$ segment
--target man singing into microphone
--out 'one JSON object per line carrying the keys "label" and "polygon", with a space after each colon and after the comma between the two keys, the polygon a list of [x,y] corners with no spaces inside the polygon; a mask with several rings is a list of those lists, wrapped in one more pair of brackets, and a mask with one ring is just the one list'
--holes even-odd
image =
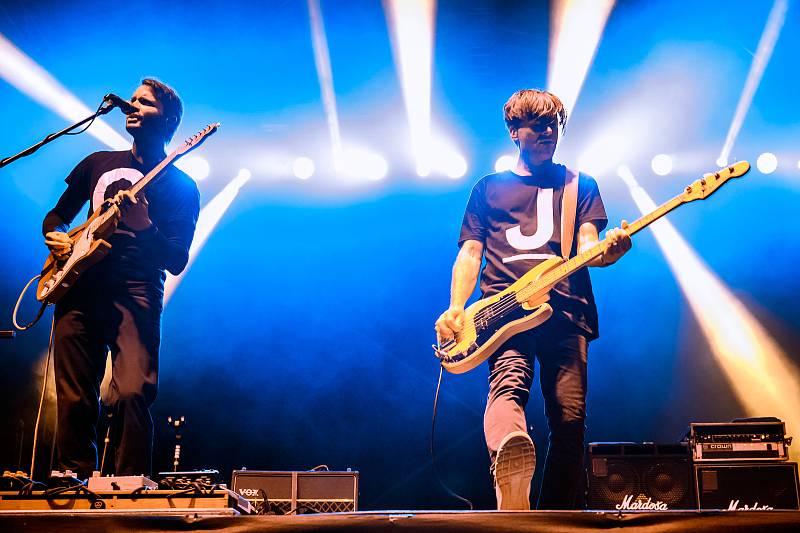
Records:
{"label": "man singing into microphone", "polygon": [[133,139],[131,150],[93,153],[78,164],[66,179],[67,187],[54,208],[46,216],[42,225],[46,244],[57,259],[68,258],[72,247],[65,231],[88,200],[90,214],[109,199],[119,206],[121,216],[117,230],[109,240],[112,247],[107,257],[85,271],[55,307],[54,362],[58,409],[57,440],[60,469],[74,471],[80,479],[87,479],[97,467],[97,429],[100,388],[109,349],[112,357],[112,374],[107,401],[113,415],[111,432],[116,475],[150,475],[153,429],[150,409],[157,392],[160,325],[166,270],[178,275],[186,266],[199,211],[199,191],[191,177],[171,166],[146,189],[146,197],[136,198],[128,189],[166,157],[165,147],[177,129],[183,113],[181,100],[174,90],[156,79],[144,79],[131,98],[130,105],[120,104],[126,115],[126,129]]}

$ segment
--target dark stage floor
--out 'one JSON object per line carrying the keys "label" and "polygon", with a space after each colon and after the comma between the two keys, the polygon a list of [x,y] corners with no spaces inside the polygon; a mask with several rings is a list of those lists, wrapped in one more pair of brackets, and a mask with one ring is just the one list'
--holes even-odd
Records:
{"label": "dark stage floor", "polygon": [[83,512],[0,512],[0,531],[50,531],[87,533],[97,531],[234,531],[239,532],[262,531],[280,532],[353,531],[426,531],[481,532],[512,531],[563,532],[603,530],[623,528],[632,531],[657,532],[681,532],[724,531],[728,533],[750,531],[757,532],[800,532],[800,511],[683,511],[614,513],[593,511],[573,512],[538,511],[499,512],[493,511],[466,512],[438,511],[389,511],[283,516],[224,516],[219,512],[200,515],[168,511],[140,513],[105,511],[101,512],[87,511]]}

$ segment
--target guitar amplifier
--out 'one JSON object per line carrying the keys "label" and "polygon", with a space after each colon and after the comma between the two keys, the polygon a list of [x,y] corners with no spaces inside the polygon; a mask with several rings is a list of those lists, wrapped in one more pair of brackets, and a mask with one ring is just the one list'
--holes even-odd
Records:
{"label": "guitar amplifier", "polygon": [[798,492],[798,474],[797,463],[742,463],[736,464],[726,463],[724,464],[699,464],[694,466],[695,471],[696,489],[700,509],[747,510],[799,509]]}
{"label": "guitar amplifier", "polygon": [[683,444],[589,443],[588,448],[588,494],[587,503],[589,509],[606,510],[657,510],[696,509],[692,479],[689,448]]}
{"label": "guitar amplifier", "polygon": [[749,461],[788,461],[788,447],[793,439],[785,436],[785,424],[777,419],[747,419],[728,423],[691,423],[687,436],[691,445],[694,462]]}
{"label": "guitar amplifier", "polygon": [[249,500],[259,514],[268,514],[354,512],[358,510],[358,471],[267,471],[235,470],[232,474],[232,490]]}

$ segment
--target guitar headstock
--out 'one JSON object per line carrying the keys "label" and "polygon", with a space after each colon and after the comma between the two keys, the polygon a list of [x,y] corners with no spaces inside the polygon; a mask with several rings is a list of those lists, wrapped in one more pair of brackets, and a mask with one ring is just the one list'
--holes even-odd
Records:
{"label": "guitar headstock", "polygon": [[740,161],[716,172],[704,174],[702,178],[696,180],[691,184],[687,186],[681,195],[683,202],[688,202],[700,199],[704,199],[712,194],[725,183],[730,179],[742,176],[750,170],[750,164],[746,161]]}
{"label": "guitar headstock", "polygon": [[216,132],[220,125],[220,123],[213,123],[215,124],[210,124],[205,128],[186,140],[181,146],[177,148],[176,152],[181,155],[187,153],[202,144],[206,138]]}

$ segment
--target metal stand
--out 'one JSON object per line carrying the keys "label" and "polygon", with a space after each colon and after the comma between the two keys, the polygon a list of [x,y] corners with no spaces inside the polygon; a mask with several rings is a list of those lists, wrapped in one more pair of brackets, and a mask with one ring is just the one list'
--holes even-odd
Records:
{"label": "metal stand", "polygon": [[180,459],[182,434],[181,429],[185,424],[185,417],[175,418],[169,415],[167,420],[171,427],[175,432],[175,444],[173,460],[173,471],[177,473]]}
{"label": "metal stand", "polygon": [[115,107],[113,104],[103,107],[101,103],[101,106],[95,113],[68,127],[58,132],[47,135],[44,139],[15,155],[0,160],[0,168],[1,168],[21,158],[29,155],[35,152],[40,148],[65,134],[69,134],[74,130],[83,125],[94,120],[99,116],[107,114]]}

